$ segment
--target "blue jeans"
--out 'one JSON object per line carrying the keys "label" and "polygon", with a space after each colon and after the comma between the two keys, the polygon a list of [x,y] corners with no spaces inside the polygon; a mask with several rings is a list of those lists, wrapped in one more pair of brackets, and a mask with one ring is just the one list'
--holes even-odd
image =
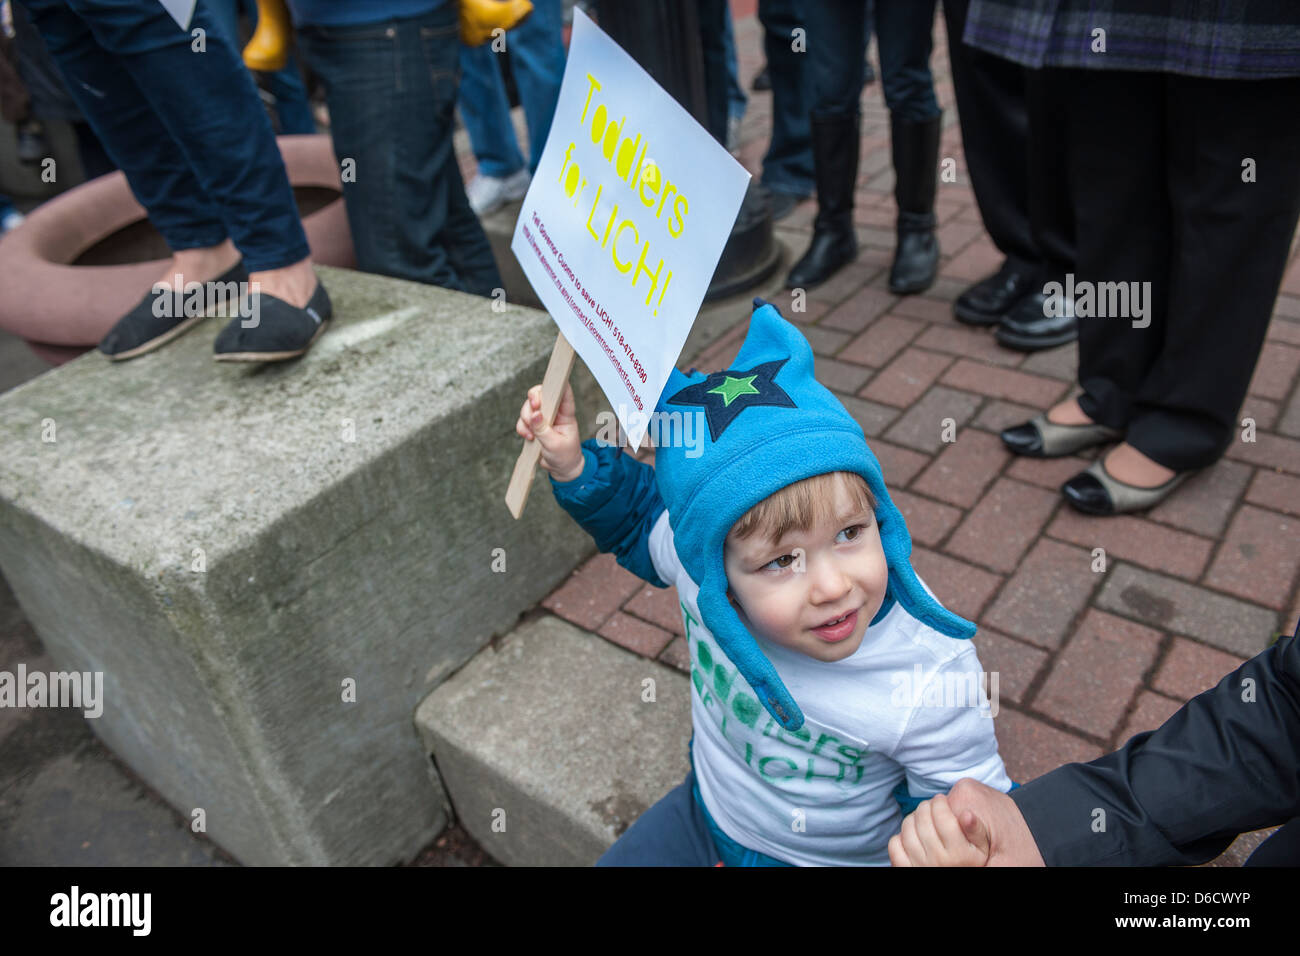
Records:
{"label": "blue jeans", "polygon": [[[528,165],[530,173],[536,171],[550,129],[565,68],[565,53],[562,36],[562,0],[534,0],[534,10],[519,26],[504,35],[525,116],[531,159]],[[460,60],[462,75],[459,108],[482,175],[505,178],[525,166],[511,120],[508,98],[491,42],[478,47],[460,47]]]}
{"label": "blue jeans", "polygon": [[20,0],[67,80],[68,90],[114,163],[125,173],[134,194],[172,250],[213,246],[232,238],[250,272],[285,267],[308,257],[309,250],[289,181],[272,130],[252,80],[232,45],[225,39],[204,2],[197,5],[190,26],[206,32],[206,50],[194,51],[191,31],[181,29],[156,0]]}
{"label": "blue jeans", "polygon": [[726,836],[705,810],[692,769],[685,780],[643,814],[597,861],[596,866],[704,866],[782,867],[791,865],[740,845]]}
{"label": "blue jeans", "polygon": [[324,83],[331,119],[331,131],[335,152],[344,169],[343,192],[359,269],[487,296],[503,285],[485,232],[469,206],[453,147],[453,120],[457,93],[459,36],[456,4],[446,4],[424,15],[348,26],[303,25],[298,36],[305,61]]}
{"label": "blue jeans", "polygon": [[[266,83],[276,102],[276,109],[282,134],[316,134],[316,125],[309,106],[308,97],[294,56],[290,52],[287,64],[281,70],[266,74]],[[230,43],[238,48],[239,35],[238,20],[241,11],[248,17],[251,25],[255,28],[258,20],[257,6],[253,0],[198,0],[210,5],[213,18],[217,20]]]}
{"label": "blue jeans", "polygon": [[[881,81],[886,104],[894,117],[907,122],[921,122],[940,115],[929,64],[936,0],[875,0],[874,20],[878,38]],[[863,81],[864,54],[869,37],[865,0],[817,0],[805,4],[812,107],[819,114],[852,115],[858,113]]]}
{"label": "blue jeans", "polygon": [[698,787],[693,764],[693,735],[687,749],[691,767],[685,780],[643,814],[597,861],[596,866],[716,866],[720,864],[730,867],[786,867],[791,865],[741,845],[726,835],[708,813]]}

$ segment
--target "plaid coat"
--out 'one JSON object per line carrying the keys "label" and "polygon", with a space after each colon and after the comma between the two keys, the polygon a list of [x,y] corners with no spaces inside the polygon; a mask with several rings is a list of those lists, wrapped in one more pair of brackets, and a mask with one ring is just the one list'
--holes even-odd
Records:
{"label": "plaid coat", "polygon": [[[1222,79],[1257,79],[1300,76],[1300,0],[971,0],[963,40],[968,44],[1030,68],[1055,67],[1163,72]],[[1093,35],[1099,27],[1105,35]]]}

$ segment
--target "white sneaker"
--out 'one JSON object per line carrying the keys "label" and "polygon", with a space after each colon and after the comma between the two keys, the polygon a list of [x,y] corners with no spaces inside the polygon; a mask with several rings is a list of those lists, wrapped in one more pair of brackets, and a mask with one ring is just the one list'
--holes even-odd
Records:
{"label": "white sneaker", "polygon": [[467,185],[466,192],[471,209],[481,218],[508,202],[520,200],[525,196],[531,181],[531,176],[526,166],[508,177],[502,178],[481,175],[477,176]]}
{"label": "white sneaker", "polygon": [[20,213],[16,211],[11,211],[0,218],[0,236],[17,228],[24,221],[25,217]]}

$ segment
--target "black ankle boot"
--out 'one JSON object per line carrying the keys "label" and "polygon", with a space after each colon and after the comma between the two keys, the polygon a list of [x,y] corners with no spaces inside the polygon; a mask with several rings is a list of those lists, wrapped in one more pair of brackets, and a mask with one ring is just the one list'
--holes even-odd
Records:
{"label": "black ankle boot", "polygon": [[935,232],[937,222],[934,212],[938,158],[942,115],[921,122],[908,122],[891,115],[891,143],[896,182],[895,192],[898,209],[896,252],[889,279],[890,291],[896,294],[915,294],[929,288],[936,276],[940,249]]}
{"label": "black ankle boot", "polygon": [[811,125],[818,210],[814,223],[814,234],[808,250],[792,268],[787,278],[786,288],[810,288],[822,283],[857,257],[857,245],[852,215],[858,164],[860,139],[858,114],[814,114],[811,119]]}

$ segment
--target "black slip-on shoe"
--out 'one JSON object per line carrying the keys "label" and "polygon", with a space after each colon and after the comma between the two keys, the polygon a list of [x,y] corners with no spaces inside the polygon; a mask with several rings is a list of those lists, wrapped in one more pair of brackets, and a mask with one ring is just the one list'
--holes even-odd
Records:
{"label": "black slip-on shoe", "polygon": [[[204,284],[201,310],[196,311],[191,304],[191,297],[182,290],[178,293],[171,289],[155,292],[151,290],[142,300],[115,324],[98,345],[98,349],[113,361],[127,360],[153,351],[192,328],[210,315],[216,302],[228,302],[239,299],[238,284],[247,282],[248,274],[241,260],[216,279]],[[235,283],[236,289],[228,288]]]}
{"label": "black slip-on shoe", "polygon": [[[322,333],[332,315],[332,306],[324,286],[319,282],[306,307],[299,309],[273,295],[259,292],[251,295],[247,315],[241,315],[231,320],[218,336],[214,344],[214,360],[219,361],[264,362],[282,361],[304,355]],[[254,324],[244,326],[250,317]]]}

